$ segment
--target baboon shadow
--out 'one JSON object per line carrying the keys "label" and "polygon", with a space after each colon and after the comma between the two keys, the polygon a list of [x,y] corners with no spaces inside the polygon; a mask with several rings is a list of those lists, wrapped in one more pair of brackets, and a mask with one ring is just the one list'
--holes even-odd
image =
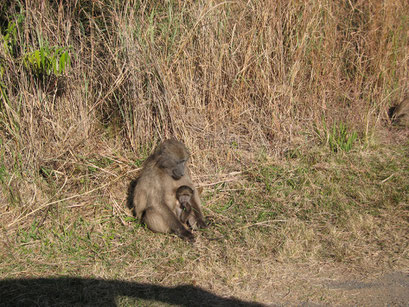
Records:
{"label": "baboon shadow", "polygon": [[117,306],[118,300],[124,297],[128,298],[126,301],[129,305],[129,299],[134,300],[138,306],[151,305],[165,304],[185,306],[265,306],[259,303],[242,301],[233,297],[228,298],[215,295],[199,287],[188,285],[183,285],[175,287],[167,287],[156,285],[116,280],[110,280],[63,277],[61,278],[43,278],[21,279],[10,279],[0,280],[0,306],[112,306]]}
{"label": "baboon shadow", "polygon": [[136,217],[136,215],[133,202],[133,197],[135,189],[136,186],[138,182],[138,178],[134,178],[136,179],[131,180],[128,186],[127,194],[127,198],[126,202],[128,209],[130,209],[134,217]]}

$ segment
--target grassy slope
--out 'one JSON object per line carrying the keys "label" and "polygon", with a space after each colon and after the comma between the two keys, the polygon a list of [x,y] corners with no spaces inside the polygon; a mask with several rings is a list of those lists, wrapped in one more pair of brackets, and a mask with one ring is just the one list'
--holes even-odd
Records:
{"label": "grassy slope", "polygon": [[[210,228],[197,233],[197,242],[192,245],[174,236],[150,233],[124,211],[126,180],[113,180],[111,185],[87,195],[53,204],[9,227],[4,223],[15,210],[3,211],[3,235],[0,271],[3,277],[75,276],[125,280],[169,286],[192,284],[222,295],[229,294],[243,299],[269,302],[276,301],[290,286],[297,290],[288,299],[295,301],[310,300],[334,303],[334,295],[319,287],[308,286],[308,276],[322,276],[317,270],[324,268],[325,275],[339,267],[350,273],[358,272],[371,274],[404,268],[409,264],[408,249],[409,157],[408,146],[383,148],[334,155],[321,149],[302,152],[280,160],[272,160],[262,155],[250,168],[243,168],[241,173],[214,174],[217,183],[198,177],[206,187],[203,196],[205,214],[211,223]],[[112,164],[96,171],[95,177],[104,170],[120,177],[124,170]],[[102,295],[101,301],[109,299]],[[127,303],[133,300],[124,298]]]}

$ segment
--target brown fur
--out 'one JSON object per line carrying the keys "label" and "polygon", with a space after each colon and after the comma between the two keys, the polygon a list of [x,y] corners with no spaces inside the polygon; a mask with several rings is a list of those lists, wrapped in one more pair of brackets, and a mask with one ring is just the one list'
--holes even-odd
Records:
{"label": "brown fur", "polygon": [[389,111],[389,115],[392,120],[392,122],[398,126],[405,127],[409,127],[409,95],[403,99],[398,105],[390,108]]}
{"label": "brown fur", "polygon": [[150,157],[146,160],[139,177],[130,184],[128,195],[128,205],[132,210],[135,216],[144,222],[150,230],[157,232],[166,233],[172,232],[185,239],[192,240],[194,239],[193,235],[182,223],[176,215],[176,208],[178,204],[176,197],[176,192],[179,187],[186,186],[192,188],[193,194],[189,202],[192,212],[188,219],[190,226],[194,229],[198,227],[205,227],[205,223],[200,205],[201,203],[198,192],[194,187],[191,178],[190,171],[186,164],[189,157],[189,153],[185,146],[180,142],[173,139],[165,141],[158,146]]}

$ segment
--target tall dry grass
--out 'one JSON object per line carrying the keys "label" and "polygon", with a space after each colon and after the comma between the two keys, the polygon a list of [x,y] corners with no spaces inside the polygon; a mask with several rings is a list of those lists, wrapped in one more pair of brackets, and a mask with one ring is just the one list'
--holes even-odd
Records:
{"label": "tall dry grass", "polygon": [[[406,13],[409,9],[407,1],[368,2],[364,1],[178,1],[107,1],[70,1],[66,2],[28,1],[21,7],[12,1],[2,5],[3,19],[9,22],[15,21],[17,12],[25,17],[18,29],[16,45],[17,57],[13,57],[2,48],[3,87],[8,94],[9,103],[2,97],[2,123],[4,139],[16,138],[17,144],[35,156],[50,149],[54,155],[56,149],[92,136],[95,131],[112,131],[110,137],[122,136],[122,145],[137,150],[154,140],[175,135],[184,139],[193,148],[227,144],[234,141],[245,147],[272,146],[280,148],[301,132],[309,131],[314,123],[342,119],[366,135],[385,116],[387,107],[407,91],[409,48],[408,37],[409,21]],[[40,40],[48,41],[50,45],[71,46],[72,67],[59,82],[62,94],[56,95],[56,84],[40,85],[17,61],[27,51],[38,48]]]}

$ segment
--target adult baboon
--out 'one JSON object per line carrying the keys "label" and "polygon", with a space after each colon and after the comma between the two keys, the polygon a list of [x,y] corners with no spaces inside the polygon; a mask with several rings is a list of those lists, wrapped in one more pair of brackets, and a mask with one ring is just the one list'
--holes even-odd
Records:
{"label": "adult baboon", "polygon": [[194,191],[188,186],[181,186],[177,189],[176,194],[176,198],[178,202],[177,206],[176,207],[176,215],[183,224],[186,224],[188,221],[188,219],[191,214],[192,209],[190,203],[191,199],[193,196]]}
{"label": "adult baboon", "polygon": [[205,227],[205,223],[200,205],[200,200],[199,195],[191,179],[190,171],[186,164],[189,157],[189,153],[186,147],[180,142],[174,139],[169,139],[158,145],[153,154],[146,160],[138,178],[131,183],[128,193],[128,205],[132,210],[135,216],[144,222],[152,231],[164,233],[172,232],[185,239],[193,240],[193,235],[181,222],[176,215],[176,207],[178,204],[176,197],[176,191],[181,186],[188,186],[194,191],[189,203],[193,209],[189,221],[190,226],[194,229],[198,227]]}

